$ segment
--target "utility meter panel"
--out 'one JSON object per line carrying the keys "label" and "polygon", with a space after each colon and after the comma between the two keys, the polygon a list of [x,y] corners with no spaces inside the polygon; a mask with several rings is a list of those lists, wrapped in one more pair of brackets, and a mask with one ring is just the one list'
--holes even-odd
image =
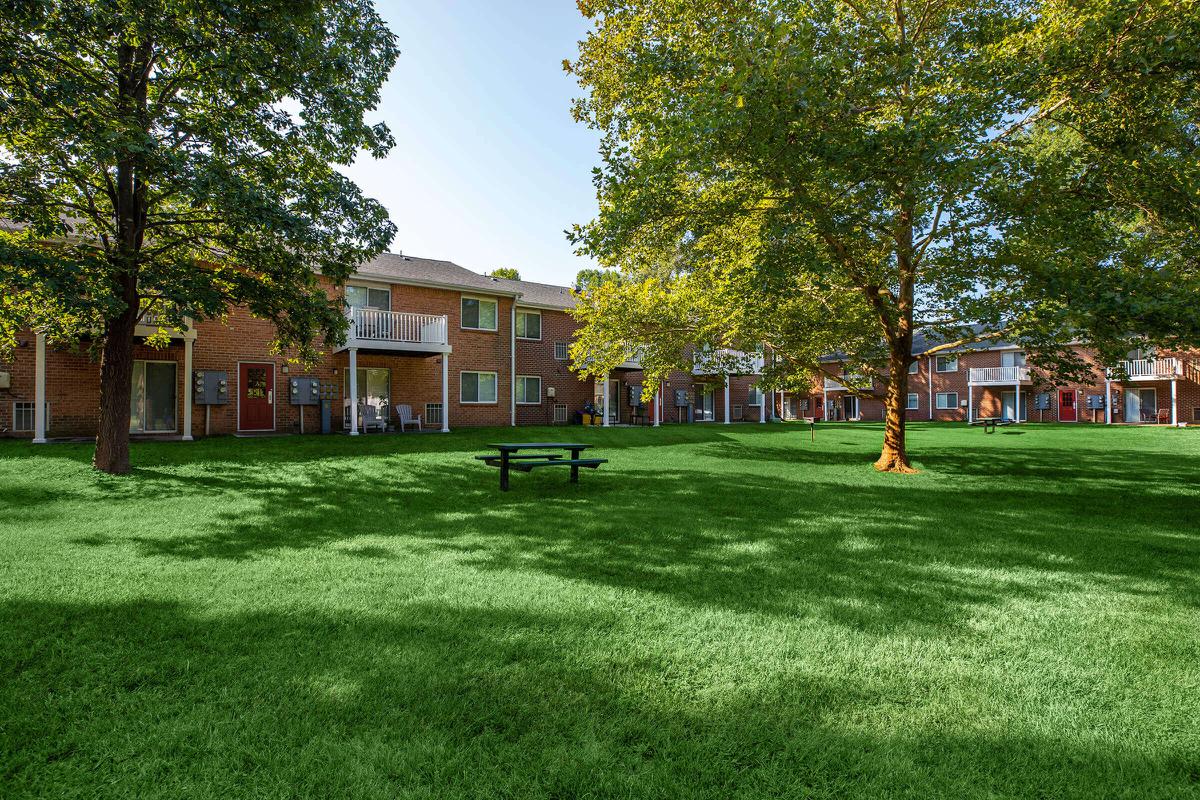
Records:
{"label": "utility meter panel", "polygon": [[290,403],[294,405],[318,405],[321,398],[320,382],[317,378],[309,377],[293,377],[288,379]]}
{"label": "utility meter panel", "polygon": [[1051,406],[1051,396],[1047,393],[1040,393],[1035,396],[1035,410],[1049,410]]}
{"label": "utility meter panel", "polygon": [[195,370],[193,374],[194,403],[198,405],[223,405],[229,402],[228,372],[211,370]]}
{"label": "utility meter panel", "polygon": [[1092,410],[1104,409],[1104,397],[1101,395],[1088,395],[1086,399],[1086,408]]}

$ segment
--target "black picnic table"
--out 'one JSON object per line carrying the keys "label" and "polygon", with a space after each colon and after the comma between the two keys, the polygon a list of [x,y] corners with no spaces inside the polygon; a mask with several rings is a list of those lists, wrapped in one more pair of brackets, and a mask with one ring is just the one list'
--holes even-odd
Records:
{"label": "black picnic table", "polygon": [[973,425],[982,425],[984,429],[985,434],[991,434],[996,430],[997,426],[1009,425],[1014,423],[1014,420],[1004,417],[992,417],[980,417],[968,424]]}
{"label": "black picnic table", "polygon": [[[594,446],[583,443],[544,442],[523,442],[521,443],[493,443],[486,446],[496,449],[499,453],[482,455],[474,457],[491,466],[498,467],[500,471],[500,490],[507,491],[509,487],[509,470],[514,469],[524,472],[529,472],[536,468],[556,466],[567,466],[571,467],[570,478],[571,483],[578,483],[579,467],[594,469],[603,463],[607,463],[607,459],[591,458],[580,458],[581,452]],[[569,452],[571,458],[565,458],[561,452],[522,453],[529,450]]]}

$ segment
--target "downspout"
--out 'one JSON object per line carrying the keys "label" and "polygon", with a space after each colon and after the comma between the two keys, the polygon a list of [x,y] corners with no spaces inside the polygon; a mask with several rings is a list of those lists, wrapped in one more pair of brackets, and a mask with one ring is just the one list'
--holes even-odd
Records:
{"label": "downspout", "polygon": [[933,384],[934,371],[933,370],[933,356],[927,357],[927,374],[928,396],[928,413],[929,421],[933,421],[934,417],[934,406],[933,401],[934,397]]}

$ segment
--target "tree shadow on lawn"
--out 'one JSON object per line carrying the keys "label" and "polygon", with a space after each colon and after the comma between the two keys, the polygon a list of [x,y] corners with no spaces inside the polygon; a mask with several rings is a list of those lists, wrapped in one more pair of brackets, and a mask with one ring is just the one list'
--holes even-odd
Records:
{"label": "tree shadow on lawn", "polygon": [[[86,603],[10,601],[0,606],[0,706],[2,710],[0,792],[8,797],[58,795],[233,797],[260,793],[320,797],[803,797],[807,798],[950,797],[1178,797],[1194,791],[1199,764],[1178,738],[1162,737],[1163,720],[1132,719],[1132,728],[1101,732],[1103,716],[1074,707],[1088,698],[1064,698],[1070,724],[1038,705],[1006,705],[1006,721],[980,719],[960,706],[943,676],[895,663],[876,665],[868,675],[833,676],[821,659],[801,652],[761,652],[754,637],[698,640],[691,651],[649,636],[638,621],[595,607],[558,612],[412,604],[354,616],[325,613],[203,615],[172,602]],[[971,698],[985,710],[1013,688],[997,685]]]}
{"label": "tree shadow on lawn", "polygon": [[[138,475],[143,489],[169,498],[226,499],[209,518],[167,531],[147,520],[127,536],[75,540],[80,544],[115,545],[130,540],[145,556],[187,559],[259,559],[290,551],[314,550],[312,558],[336,558],[351,545],[361,558],[449,556],[478,570],[536,572],[604,587],[649,592],[686,605],[831,620],[858,630],[936,635],[959,630],[983,609],[1000,610],[1023,601],[1043,599],[1102,583],[1117,591],[1163,593],[1191,606],[1197,603],[1200,550],[1193,495],[1150,492],[1132,477],[1125,453],[1090,457],[1087,480],[1010,480],[1001,486],[969,475],[967,487],[925,475],[921,481],[864,473],[864,481],[854,485],[802,471],[780,472],[734,446],[724,459],[748,458],[746,469],[727,472],[627,463],[616,453],[611,463],[571,486],[562,470],[513,476],[511,492],[498,492],[496,471],[475,463],[455,464],[414,458],[381,473],[378,462],[361,462],[349,473],[343,465],[317,464],[269,479],[250,466],[193,479],[147,469]],[[1182,466],[1178,462],[1156,468],[1168,475]],[[1135,517],[1128,508],[1145,500]]]}

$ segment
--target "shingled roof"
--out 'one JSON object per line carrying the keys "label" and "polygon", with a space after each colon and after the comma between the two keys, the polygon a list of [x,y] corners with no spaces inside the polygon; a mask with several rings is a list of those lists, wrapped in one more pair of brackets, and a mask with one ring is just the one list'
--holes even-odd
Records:
{"label": "shingled roof", "polygon": [[364,277],[373,277],[396,282],[447,288],[464,289],[503,295],[517,295],[520,291],[508,285],[514,282],[484,276],[449,261],[430,259],[391,253],[384,253],[359,266],[356,272]]}
{"label": "shingled roof", "polygon": [[500,279],[499,283],[506,285],[513,291],[522,294],[517,305],[565,310],[573,308],[575,304],[575,299],[569,287],[526,281],[517,281]]}

